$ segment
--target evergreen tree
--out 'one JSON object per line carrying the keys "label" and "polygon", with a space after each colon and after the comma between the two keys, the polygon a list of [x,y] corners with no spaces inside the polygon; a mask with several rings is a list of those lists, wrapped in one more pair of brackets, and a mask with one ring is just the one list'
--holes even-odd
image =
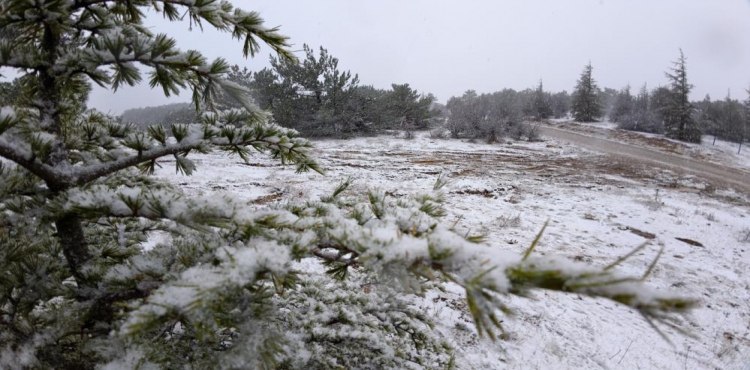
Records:
{"label": "evergreen tree", "polygon": [[713,143],[714,144],[719,134],[722,130],[719,115],[716,104],[712,101],[710,95],[706,94],[705,99],[695,105],[697,112],[697,124],[703,132],[714,136]]}
{"label": "evergreen tree", "polygon": [[651,108],[651,96],[649,93],[648,87],[646,83],[644,83],[635,99],[633,103],[633,109],[636,111],[649,111]]}
{"label": "evergreen tree", "polygon": [[598,88],[595,81],[592,76],[593,67],[590,62],[585,67],[577,83],[576,88],[572,96],[571,110],[576,121],[581,122],[591,122],[602,116],[602,108],[597,94]]}
{"label": "evergreen tree", "polygon": [[701,132],[697,129],[694,117],[694,108],[689,99],[689,95],[693,86],[688,83],[686,69],[686,59],[680,48],[680,56],[678,60],[674,62],[670,72],[665,73],[670,82],[670,90],[671,94],[669,99],[667,105],[662,108],[662,114],[664,119],[666,135],[671,138],[677,139],[683,141],[700,143],[701,139]]}
{"label": "evergreen tree", "polygon": [[279,78],[271,69],[266,68],[254,73],[250,83],[251,96],[258,105],[260,109],[274,111],[284,109],[284,97],[281,92],[282,86],[278,83]]}
{"label": "evergreen tree", "polygon": [[321,47],[317,58],[311,48],[304,44],[303,48],[306,56],[301,64],[271,57],[272,68],[256,72],[248,86],[261,109],[266,109],[272,112],[276,121],[280,124],[294,128],[309,136],[328,136],[339,137],[372,132],[379,129],[395,129],[404,128],[408,130],[428,128],[431,116],[430,107],[435,97],[420,94],[407,84],[393,84],[390,91],[375,89],[370,86],[361,87],[357,76],[348,71],[342,73],[338,68],[338,59],[329,55],[327,50]]}
{"label": "evergreen tree", "polygon": [[666,131],[666,124],[667,116],[672,99],[672,93],[670,89],[663,86],[659,86],[650,92],[649,108]]}
{"label": "evergreen tree", "polygon": [[483,139],[490,143],[494,142],[505,136],[509,135],[518,140],[524,137],[530,140],[536,139],[533,132],[528,125],[523,123],[524,112],[528,113],[527,109],[532,106],[528,98],[533,97],[533,91],[528,89],[520,93],[510,89],[504,89],[496,93],[478,95],[472,90],[467,91],[462,97],[452,97],[447,104],[450,114],[447,127],[453,137],[467,137],[473,139]]}
{"label": "evergreen tree", "polygon": [[738,149],[738,153],[739,155],[742,148],[742,144],[746,138],[749,130],[750,130],[750,89],[746,90],[748,97],[744,100],[742,110],[743,115],[742,126],[742,140],[740,141],[740,145]]}
{"label": "evergreen tree", "polygon": [[630,92],[630,85],[628,85],[620,91],[617,96],[614,103],[612,108],[609,114],[609,120],[616,123],[622,120],[626,116],[632,114],[633,110],[633,105],[634,101],[633,97]]}
{"label": "evergreen tree", "polygon": [[482,110],[478,94],[473,90],[468,90],[460,97],[451,97],[448,101],[446,105],[450,112],[450,116],[447,125],[452,137],[457,138],[467,135],[471,135],[473,128],[480,126],[485,114]]}
{"label": "evergreen tree", "polygon": [[659,96],[663,95],[660,91],[666,92],[668,95],[668,90],[664,89],[656,89],[654,94],[650,94],[645,83],[641,88],[638,95],[632,101],[632,108],[630,113],[624,115],[618,119],[618,128],[629,130],[660,134],[663,133],[663,124],[659,114],[655,113],[654,106],[658,105],[660,100]]}
{"label": "evergreen tree", "polygon": [[407,84],[392,84],[392,90],[387,92],[383,98],[383,104],[380,105],[387,117],[387,119],[390,123],[391,128],[400,128],[410,130],[427,128],[432,114],[430,110],[431,105],[435,99],[431,94],[425,95],[420,94],[417,90],[413,89]]}
{"label": "evergreen tree", "polygon": [[387,90],[374,88],[373,86],[357,86],[349,102],[349,109],[353,118],[364,126],[371,126],[367,131],[373,131],[383,129],[393,122],[389,122],[390,116],[387,107],[386,97],[388,94]]}
{"label": "evergreen tree", "polygon": [[541,79],[538,86],[535,90],[534,95],[533,105],[536,119],[546,119],[552,116],[553,112],[552,110],[550,94],[544,91],[543,86],[542,80]]}
{"label": "evergreen tree", "polygon": [[745,138],[745,118],[743,113],[744,109],[743,104],[736,100],[731,98],[729,92],[723,101],[717,102],[719,118],[719,124],[722,128],[721,131],[725,139],[740,143],[744,142]]}
{"label": "evergreen tree", "polygon": [[618,90],[607,87],[603,89],[597,89],[597,95],[599,99],[601,106],[601,117],[609,116],[611,112],[620,93]]}
{"label": "evergreen tree", "polygon": [[490,94],[489,115],[490,119],[502,126],[507,126],[517,124],[522,121],[522,116],[518,94],[514,89],[504,89],[500,91]]}
{"label": "evergreen tree", "polygon": [[507,135],[511,136],[515,139],[519,139],[529,134],[528,125],[524,124],[522,114],[520,98],[515,90],[509,89],[504,89],[489,95],[489,108],[488,117],[490,118],[492,126],[486,129],[483,135],[489,141],[493,141]]}
{"label": "evergreen tree", "polygon": [[696,123],[703,132],[710,134],[714,136],[714,141],[719,138],[739,143],[746,141],[746,109],[744,103],[732,98],[728,93],[724,100],[711,101],[709,95],[702,101],[694,103],[696,120]]}
{"label": "evergreen tree", "polygon": [[302,45],[306,57],[300,62],[284,58],[271,57],[271,69],[265,69],[254,74],[254,82],[250,84],[256,98],[260,103],[260,107],[269,109],[273,113],[275,121],[282,125],[294,128],[309,136],[339,136],[364,130],[348,108],[359,81],[357,76],[348,71],[343,72],[338,69],[338,59],[330,55],[326,49],[320,47],[317,58],[313,49],[306,45]]}
{"label": "evergreen tree", "polygon": [[551,104],[553,112],[553,116],[556,118],[563,118],[567,115],[570,110],[571,98],[567,91],[562,91],[551,95]]}
{"label": "evergreen tree", "polygon": [[[172,22],[188,17],[192,24],[212,26],[242,40],[246,57],[258,53],[261,41],[275,50],[281,58],[292,58],[286,38],[265,25],[258,14],[235,9],[228,1],[196,0],[78,0],[74,1],[5,1],[0,4],[0,32],[15,31],[24,37],[0,39],[0,67],[13,68],[25,75],[24,93],[33,98],[0,109],[0,268],[0,368],[76,369],[231,368],[289,369],[453,367],[452,349],[441,336],[431,331],[431,321],[410,303],[409,294],[422,293],[444,278],[462,286],[479,335],[493,336],[501,328],[500,312],[509,312],[502,300],[505,294],[527,295],[531,289],[542,288],[611,299],[639,311],[646,319],[664,322],[692,307],[695,301],[647,287],[640,279],[625,278],[613,270],[626,257],[602,268],[533,253],[535,243],[522,255],[500,253],[480,245],[477,238],[456,233],[437,219],[444,214],[440,178],[432,194],[394,200],[377,190],[362,194],[347,192],[348,181],[320,200],[268,210],[228,197],[186,197],[176,188],[149,176],[165,158],[173,161],[177,170],[189,175],[197,169],[189,154],[224,150],[248,161],[254,150],[265,152],[300,171],[320,170],[309,154],[310,143],[272,122],[249,101],[247,89],[224,79],[230,68],[221,58],[209,63],[199,52],[177,50],[174,40],[163,34],[154,35],[143,24],[144,11],[154,9]],[[89,81],[115,89],[140,82],[143,73],[138,65],[149,70],[149,82],[169,95],[189,87],[202,122],[171,125],[171,136],[158,124],[140,132],[94,110],[72,115],[75,98],[87,92]],[[327,275],[305,274],[294,269],[294,262],[303,259],[320,262],[327,268]],[[215,100],[221,90],[238,99],[243,109],[218,110]],[[169,235],[166,241],[146,251],[141,245],[156,230]],[[378,281],[370,293],[361,291],[362,281]]]}

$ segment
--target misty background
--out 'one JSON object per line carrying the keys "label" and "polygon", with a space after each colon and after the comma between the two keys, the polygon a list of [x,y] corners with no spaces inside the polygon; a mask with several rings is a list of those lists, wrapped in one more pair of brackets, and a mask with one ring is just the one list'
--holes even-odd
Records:
{"label": "misty background", "polygon": [[[724,98],[729,90],[735,98],[744,99],[750,82],[750,3],[746,0],[680,0],[658,1],[643,0],[489,1],[394,1],[362,2],[323,0],[319,1],[255,2],[237,2],[237,7],[260,12],[268,26],[279,26],[298,51],[305,43],[316,49],[321,45],[340,60],[339,68],[359,74],[361,84],[384,88],[393,83],[407,83],[421,92],[434,94],[441,104],[471,88],[480,93],[496,91],[506,87],[519,90],[535,86],[542,78],[546,90],[571,92],[585,64],[590,61],[594,67],[593,76],[601,87],[622,88],[628,83],[635,88],[645,83],[651,88],[666,84],[665,72],[679,56],[679,47],[685,52],[689,80],[695,87],[690,98],[697,101],[709,93],[713,99]],[[270,49],[265,48],[254,58],[243,59],[239,42],[208,28],[190,30],[186,22],[173,23],[152,15],[148,21],[156,33],[164,32],[174,37],[181,49],[199,49],[210,59],[223,57],[231,63],[256,71],[269,66]],[[89,100],[90,107],[117,114],[130,108],[189,101],[189,93],[165,99],[161,89],[151,90],[146,83],[133,88],[125,87],[115,93],[96,87]]]}

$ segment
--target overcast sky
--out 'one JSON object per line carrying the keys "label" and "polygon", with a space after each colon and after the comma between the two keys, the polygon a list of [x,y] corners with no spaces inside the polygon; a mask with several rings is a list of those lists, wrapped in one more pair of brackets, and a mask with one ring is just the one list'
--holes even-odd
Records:
{"label": "overcast sky", "polygon": [[[386,89],[392,83],[408,83],[421,92],[432,92],[442,102],[469,89],[491,93],[506,87],[520,89],[535,86],[541,78],[547,91],[572,90],[584,65],[590,61],[594,68],[594,77],[602,87],[621,88],[629,83],[635,91],[645,82],[650,88],[666,84],[664,73],[682,48],[688,60],[688,79],[695,86],[692,99],[701,99],[708,93],[715,99],[725,97],[729,88],[734,97],[744,99],[750,82],[750,0],[575,0],[473,1],[404,0],[382,1],[323,0],[309,1],[242,1],[232,2],[240,8],[259,11],[269,26],[281,26],[282,33],[290,37],[296,51],[305,43],[316,49],[321,45],[340,61],[339,67],[359,74],[361,83]],[[231,63],[257,70],[268,66],[269,47],[253,59],[243,59],[240,44],[228,35],[209,30],[188,29],[187,22],[170,23],[154,17],[149,20],[154,32],[164,32],[176,38],[181,49],[200,49],[208,58],[223,57]],[[89,100],[90,106],[115,114],[132,107],[150,106],[189,100],[188,92],[170,100],[163,97],[160,89],[152,90],[144,83],[141,87],[121,89],[116,95],[97,88]]]}

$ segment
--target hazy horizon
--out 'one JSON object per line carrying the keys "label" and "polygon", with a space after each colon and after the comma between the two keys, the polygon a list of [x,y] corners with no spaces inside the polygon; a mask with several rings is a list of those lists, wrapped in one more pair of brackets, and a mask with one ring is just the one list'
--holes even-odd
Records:
{"label": "hazy horizon", "polygon": [[[441,103],[470,89],[483,93],[509,88],[520,90],[535,86],[542,78],[546,91],[572,91],[584,65],[590,61],[594,68],[594,76],[600,87],[622,88],[628,83],[635,92],[645,83],[651,88],[667,83],[664,73],[678,57],[680,47],[687,57],[688,79],[695,86],[691,99],[699,100],[709,93],[714,100],[724,98],[729,90],[734,98],[745,99],[750,81],[750,2],[743,0],[709,2],[697,0],[636,1],[573,0],[562,2],[534,0],[522,2],[477,1],[473,3],[416,1],[347,2],[343,0],[309,2],[258,2],[251,8],[236,0],[235,5],[260,12],[269,27],[280,25],[282,34],[289,36],[295,52],[307,44],[316,49],[321,46],[340,61],[339,68],[359,74],[360,84],[386,88],[392,83],[407,83],[424,93],[433,93]],[[155,33],[163,32],[175,38],[182,49],[197,49],[210,59],[219,57],[254,71],[267,67],[270,49],[264,47],[254,59],[243,59],[240,42],[206,27],[202,34],[199,29],[188,30],[188,22],[171,23],[152,16],[149,23]],[[160,89],[152,90],[144,83],[134,88],[122,88],[116,95],[97,87],[89,100],[89,106],[118,114],[125,109],[189,101],[188,92],[167,100]]]}

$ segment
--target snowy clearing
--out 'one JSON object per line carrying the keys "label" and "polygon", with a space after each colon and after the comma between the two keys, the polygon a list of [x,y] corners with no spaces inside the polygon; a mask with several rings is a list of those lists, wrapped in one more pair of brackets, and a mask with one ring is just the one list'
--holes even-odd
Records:
{"label": "snowy clearing", "polygon": [[434,317],[439,329],[457,349],[459,369],[749,369],[750,365],[750,205],[746,196],[729,189],[716,188],[698,178],[615,159],[553,141],[533,143],[509,142],[492,145],[451,140],[432,139],[425,132],[410,140],[384,136],[341,141],[316,141],[316,155],[327,174],[295,174],[293,169],[257,154],[246,165],[237,158],[219,154],[193,156],[199,170],[190,178],[174,174],[174,167],[167,164],[156,174],[181,186],[186,194],[233,194],[263,207],[279,202],[305,200],[328,194],[335,186],[350,175],[354,180],[353,192],[377,186],[395,197],[429,190],[440,173],[449,175],[446,223],[457,223],[464,229],[487,234],[489,247],[520,252],[526,249],[547,219],[551,221],[535,253],[557,254],[603,266],[645,242],[648,247],[621,267],[621,271],[636,276],[642,275],[662,245],[665,252],[647,282],[659,289],[670,289],[703,299],[703,304],[680,324],[694,338],[662,327],[672,344],[668,343],[637,314],[610,301],[539,291],[530,299],[508,297],[508,302],[518,315],[503,322],[508,334],[495,343],[477,337],[459,287],[449,284],[446,292],[435,292],[414,302]]}

